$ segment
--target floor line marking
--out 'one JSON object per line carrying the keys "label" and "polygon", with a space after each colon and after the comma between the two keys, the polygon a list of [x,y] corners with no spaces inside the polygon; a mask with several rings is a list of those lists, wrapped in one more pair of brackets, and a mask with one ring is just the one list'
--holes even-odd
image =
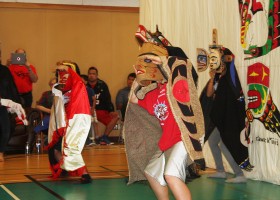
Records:
{"label": "floor line marking", "polygon": [[119,171],[112,170],[104,166],[99,166],[102,168],[115,173],[118,175],[122,176],[123,177],[128,177],[122,173],[117,172]]}
{"label": "floor line marking", "polygon": [[65,200],[64,198],[59,195],[59,194],[45,186],[38,181],[32,177],[30,176],[32,175],[24,175],[34,183],[36,184],[43,189],[47,191],[54,196],[61,200]]}
{"label": "floor line marking", "polygon": [[4,185],[0,185],[1,188],[5,191],[15,200],[21,200],[19,198],[6,187]]}

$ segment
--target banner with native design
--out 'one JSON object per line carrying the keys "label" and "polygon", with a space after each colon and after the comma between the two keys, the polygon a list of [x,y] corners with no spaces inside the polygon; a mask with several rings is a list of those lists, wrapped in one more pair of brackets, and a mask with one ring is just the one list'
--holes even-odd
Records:
{"label": "banner with native design", "polygon": [[[279,35],[280,31],[280,23],[279,19],[280,13],[280,5],[279,0],[258,1],[256,0],[239,0],[239,9],[241,21],[241,25],[240,29],[241,33],[241,44],[244,50],[245,59],[252,59],[269,54],[270,51],[279,47],[280,39]],[[267,23],[266,30],[267,34],[262,35],[263,41],[258,44],[256,40],[259,34],[253,34],[249,35],[250,26],[257,23],[258,19],[257,15],[259,12]],[[268,9],[264,9],[266,5],[268,5]],[[258,28],[264,28],[263,26]]]}
{"label": "banner with native design", "polygon": [[[247,176],[254,179],[262,180],[275,183],[280,184],[278,169],[280,165],[279,159],[280,135],[280,115],[277,107],[278,103],[279,89],[274,89],[269,86],[274,86],[278,79],[272,79],[271,74],[275,75],[279,73],[279,58],[274,59],[272,57],[279,46],[280,40],[279,34],[280,28],[279,22],[280,10],[280,5],[278,0],[269,0],[265,1],[251,0],[238,0],[239,4],[239,11],[241,23],[240,26],[240,41],[244,54],[244,67],[247,67],[247,108],[246,113],[250,129],[249,134],[249,153],[251,163],[257,167]],[[276,97],[276,103],[274,100]]]}
{"label": "banner with native design", "polygon": [[[279,44],[280,40],[279,35],[280,30],[279,9],[279,0],[201,0],[197,1],[189,0],[161,1],[163,0],[140,0],[140,23],[147,28],[150,32],[154,32],[158,29],[168,40],[172,45],[182,48],[192,63],[198,63],[196,67],[199,76],[198,83],[198,93],[200,94],[209,79],[209,69],[204,68],[207,63],[207,53],[204,49],[208,49],[211,42],[213,29],[217,29],[219,35],[219,39],[218,43],[230,49],[235,56],[234,61],[244,94],[246,105],[246,111],[250,132],[245,132],[245,136],[241,134],[239,138],[248,145],[249,157],[251,163],[254,167],[252,171],[245,174],[248,178],[270,182],[280,185],[280,158],[279,116],[280,100],[280,91],[278,82],[280,74],[280,51]],[[215,169],[215,166],[212,155],[206,142],[203,148],[207,166]],[[200,55],[199,62],[197,62],[197,48],[199,48]],[[231,172],[230,167],[226,164],[227,171]]]}

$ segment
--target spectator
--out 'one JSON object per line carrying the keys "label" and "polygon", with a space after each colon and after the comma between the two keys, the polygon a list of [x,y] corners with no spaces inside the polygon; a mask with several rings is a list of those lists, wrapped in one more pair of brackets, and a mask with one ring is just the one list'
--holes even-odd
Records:
{"label": "spectator", "polygon": [[[86,86],[86,88],[88,95],[90,106],[91,107],[92,123],[91,130],[90,128],[88,139],[87,137],[86,145],[91,146],[96,144],[94,138],[95,140],[95,135],[99,135],[98,132],[98,122],[96,117],[96,113],[95,109],[96,105],[96,99],[95,94],[93,89],[87,85],[88,81],[88,76],[84,74],[82,74],[81,77],[83,82]],[[90,133],[92,133],[92,137],[90,137]],[[94,130],[92,130],[92,125],[93,127]]]}
{"label": "spectator", "polygon": [[[37,73],[35,67],[26,60],[25,64],[23,65],[16,64],[10,63],[9,65],[9,69],[13,77],[21,99],[23,108],[25,108],[27,112],[29,111],[32,105],[33,100],[32,89],[32,84],[37,82],[38,78]],[[15,53],[26,54],[25,50],[21,48],[20,48],[15,51]]]}
{"label": "spectator", "polygon": [[[17,103],[15,103],[20,101],[18,95],[12,76],[10,72],[7,67],[0,64],[0,120],[0,162],[4,162],[4,154],[9,138],[11,130],[11,127],[10,120],[8,112],[12,113],[16,113],[20,119],[25,119],[25,113],[21,105]],[[24,123],[27,124],[27,120],[24,120]]]}
{"label": "spectator", "polygon": [[111,101],[111,96],[107,85],[104,81],[99,79],[98,76],[98,69],[95,67],[90,67],[88,70],[88,86],[89,86],[94,89],[95,94],[96,98],[96,108],[97,120],[104,124],[106,127],[103,135],[97,135],[96,138],[97,143],[103,144],[101,143],[105,142],[108,145],[113,144],[109,139],[108,137],[111,132],[116,124],[119,118],[118,113],[114,111],[114,107]]}
{"label": "spectator", "polygon": [[126,108],[127,106],[129,95],[130,90],[133,83],[136,77],[136,74],[134,73],[130,73],[127,78],[127,86],[122,89],[118,91],[116,98],[116,106],[117,110],[120,110],[121,112],[122,117],[122,121],[124,121]]}
{"label": "spectator", "polygon": [[[36,109],[42,111],[43,117],[42,121],[34,128],[34,132],[31,132],[32,135],[28,137],[29,139],[29,144],[32,144],[33,147],[35,137],[36,135],[37,134],[42,131],[47,134],[47,131],[49,126],[49,122],[51,109],[53,102],[53,95],[51,90],[50,90],[43,92],[39,100],[36,104]],[[56,78],[51,78],[48,83],[50,87],[50,89],[52,89],[53,85],[57,82]],[[31,149],[33,149],[32,146]],[[35,131],[35,135],[34,133]]]}
{"label": "spectator", "polygon": [[[41,97],[38,102],[37,100],[36,108],[41,111],[43,112],[43,118],[49,118],[51,109],[53,102],[53,95],[51,90],[48,90],[48,91],[43,92]],[[57,81],[56,78],[51,78],[48,83],[50,88],[51,89],[52,89],[53,85],[56,84]]]}

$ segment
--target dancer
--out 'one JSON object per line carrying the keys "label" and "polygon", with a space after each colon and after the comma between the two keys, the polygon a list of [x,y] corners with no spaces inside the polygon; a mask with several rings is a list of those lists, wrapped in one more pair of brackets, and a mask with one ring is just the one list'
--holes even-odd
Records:
{"label": "dancer", "polygon": [[[191,193],[185,182],[188,171],[188,166],[194,162],[199,163],[203,169],[205,164],[203,158],[202,149],[198,139],[204,135],[204,124],[202,120],[202,111],[199,103],[196,89],[192,74],[192,63],[187,59],[173,56],[169,56],[167,49],[151,43],[144,43],[142,47],[135,67],[136,75],[136,82],[134,83],[130,98],[130,103],[127,110],[125,121],[125,127],[126,149],[130,172],[130,178],[129,183],[134,181],[147,179],[158,199],[169,199],[168,189],[170,189],[176,199],[191,199]],[[145,178],[141,177],[144,173]],[[157,122],[153,119],[157,118]]]}
{"label": "dancer", "polygon": [[236,177],[226,179],[227,183],[243,183],[247,181],[242,170],[243,169],[250,171],[250,166],[248,158],[248,149],[240,142],[240,133],[245,127],[245,105],[244,96],[234,62],[234,55],[229,49],[222,47],[219,48],[214,48],[210,49],[210,79],[203,91],[200,98],[204,113],[205,121],[205,131],[206,129],[205,141],[207,140],[215,161],[217,172],[208,176],[210,178],[221,178],[225,179],[227,178],[224,167],[222,157],[222,152],[229,163]]}
{"label": "dancer", "polygon": [[69,62],[59,62],[57,67],[58,83],[54,86],[52,90],[55,96],[52,108],[49,129],[49,145],[47,146],[49,155],[50,166],[52,171],[53,178],[55,178],[66,175],[73,176],[81,176],[81,183],[90,183],[92,180],[87,170],[81,154],[83,148],[91,125],[90,107],[86,89],[84,84],[79,75],[79,68],[75,63]]}

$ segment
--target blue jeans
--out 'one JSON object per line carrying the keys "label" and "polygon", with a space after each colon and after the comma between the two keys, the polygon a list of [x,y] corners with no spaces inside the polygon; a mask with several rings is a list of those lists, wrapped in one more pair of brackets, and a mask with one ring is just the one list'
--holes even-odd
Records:
{"label": "blue jeans", "polygon": [[41,131],[43,131],[48,130],[50,117],[49,115],[46,115],[42,120],[34,129],[35,132],[38,133]]}
{"label": "blue jeans", "polygon": [[210,148],[213,155],[216,166],[217,172],[225,172],[225,171],[222,159],[222,152],[225,157],[230,165],[233,171],[236,176],[240,176],[244,175],[242,170],[241,169],[235,161],[227,148],[223,142],[221,138],[219,130],[216,128],[215,128],[210,135],[208,139],[208,143]]}

